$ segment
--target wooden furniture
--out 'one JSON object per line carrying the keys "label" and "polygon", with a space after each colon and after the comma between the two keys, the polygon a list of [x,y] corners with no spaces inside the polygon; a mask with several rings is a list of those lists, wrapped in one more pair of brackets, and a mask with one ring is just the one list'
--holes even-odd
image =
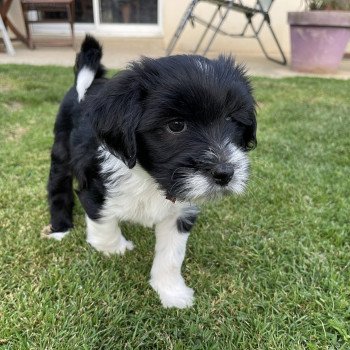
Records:
{"label": "wooden furniture", "polygon": [[[75,0],[21,0],[21,3],[24,16],[29,46],[32,50],[35,47],[33,41],[30,29],[30,24],[35,23],[69,23],[71,30],[71,40],[70,44],[74,47],[74,32],[75,10]],[[67,14],[67,18],[47,19],[42,15],[45,13],[61,13],[63,12]],[[28,11],[37,11],[37,19],[28,19]],[[50,41],[50,44],[55,44],[55,41]]]}
{"label": "wooden furniture", "polygon": [[13,23],[8,17],[8,13],[12,4],[13,0],[0,0],[0,16],[1,16],[6,29],[10,29],[13,34],[14,34],[15,38],[14,40],[19,40],[26,44],[29,47],[29,43],[27,38],[23,35],[20,32]]}

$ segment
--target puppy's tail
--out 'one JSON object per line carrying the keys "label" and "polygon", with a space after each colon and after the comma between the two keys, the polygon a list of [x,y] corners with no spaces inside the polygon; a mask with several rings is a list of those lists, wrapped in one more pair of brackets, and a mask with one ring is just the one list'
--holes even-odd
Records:
{"label": "puppy's tail", "polygon": [[75,84],[78,95],[78,100],[79,102],[83,100],[87,89],[89,88],[92,83],[94,79],[98,78],[103,77],[105,73],[105,69],[101,63],[102,53],[102,47],[98,41],[93,37],[87,34],[81,46],[81,50],[77,55],[74,69],[75,73]]}

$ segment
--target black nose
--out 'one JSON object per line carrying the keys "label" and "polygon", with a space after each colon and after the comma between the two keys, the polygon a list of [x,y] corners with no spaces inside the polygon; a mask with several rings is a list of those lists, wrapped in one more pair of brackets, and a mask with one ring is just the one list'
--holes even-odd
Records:
{"label": "black nose", "polygon": [[222,163],[224,164],[219,164],[215,166],[212,170],[212,175],[215,182],[217,184],[221,186],[224,186],[228,184],[232,178],[234,174],[234,167],[232,164],[228,163]]}

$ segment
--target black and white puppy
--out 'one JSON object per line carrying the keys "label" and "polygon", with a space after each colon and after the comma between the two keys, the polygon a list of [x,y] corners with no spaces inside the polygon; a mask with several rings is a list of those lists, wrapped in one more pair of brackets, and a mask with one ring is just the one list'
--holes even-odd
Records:
{"label": "black and white puppy", "polygon": [[123,221],[131,221],[150,227],[155,226],[156,242],[154,262],[151,271],[150,284],[159,295],[164,307],[187,307],[193,304],[193,290],[187,287],[181,274],[181,267],[185,254],[186,243],[191,229],[195,222],[198,211],[195,203],[233,193],[242,193],[248,180],[248,160],[246,152],[256,146],[256,109],[251,86],[243,68],[239,66],[229,56],[211,60],[200,56],[182,55],[154,59],[146,58],[132,64],[126,69],[110,79],[104,78],[105,71],[101,64],[102,48],[94,38],[87,36],[77,57],[75,69],[77,82],[67,93],[60,107],[54,130],[55,138],[52,150],[48,188],[51,222],[43,232],[48,237],[60,239],[73,227],[72,215],[73,203],[73,176],[78,180],[77,194],[86,213],[87,241],[96,249],[106,254],[123,254],[135,246],[122,235],[118,224]]}

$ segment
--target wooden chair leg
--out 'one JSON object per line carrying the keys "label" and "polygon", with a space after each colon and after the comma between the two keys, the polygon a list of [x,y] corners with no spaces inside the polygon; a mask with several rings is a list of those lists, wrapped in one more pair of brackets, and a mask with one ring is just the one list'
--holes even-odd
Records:
{"label": "wooden chair leg", "polygon": [[35,49],[35,46],[33,42],[29,25],[28,20],[28,15],[27,8],[24,6],[26,5],[21,4],[22,6],[22,11],[24,19],[26,32],[27,38],[27,44],[30,49]]}
{"label": "wooden chair leg", "polygon": [[68,18],[70,25],[71,29],[72,45],[74,48],[75,40],[74,30],[75,12],[74,3],[72,2],[71,4],[67,5],[67,10]]}

